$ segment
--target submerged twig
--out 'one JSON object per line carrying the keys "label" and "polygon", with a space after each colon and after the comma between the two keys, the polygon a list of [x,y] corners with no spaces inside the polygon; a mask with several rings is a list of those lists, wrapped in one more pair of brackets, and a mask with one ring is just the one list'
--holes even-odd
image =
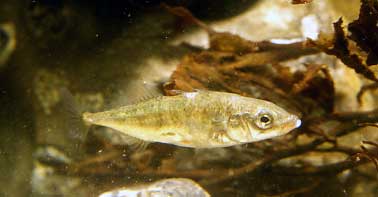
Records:
{"label": "submerged twig", "polygon": [[314,0],[292,0],[291,3],[294,4],[305,4],[310,3]]}
{"label": "submerged twig", "polygon": [[354,168],[360,165],[365,164],[370,160],[366,159],[363,159],[349,158],[347,160],[331,164],[328,164],[320,166],[316,166],[296,167],[284,167],[280,166],[273,170],[274,173],[293,176],[317,176],[333,174],[337,174],[345,170],[349,169]]}
{"label": "submerged twig", "polygon": [[293,195],[305,193],[310,191],[316,188],[322,182],[319,180],[315,180],[314,182],[309,185],[301,187],[302,188],[291,190],[292,191],[287,191],[282,193],[270,195],[265,194],[261,195],[258,195],[258,197],[284,197],[293,196]]}
{"label": "submerged twig", "polygon": [[326,115],[322,118],[329,120],[335,120],[345,122],[349,122],[351,121],[357,124],[370,123],[374,123],[378,122],[378,109],[376,109],[372,110],[363,112],[347,112],[337,113]]}
{"label": "submerged twig", "polygon": [[[374,164],[377,171],[378,173],[378,143],[377,143],[370,141],[362,141],[362,145],[360,146],[362,150],[362,152],[361,153],[357,153],[358,156],[361,156],[366,158],[372,162]],[[372,152],[367,148],[363,145],[365,144],[369,145],[374,146],[375,150],[376,151]]]}
{"label": "submerged twig", "polygon": [[293,85],[292,94],[297,94],[301,91],[308,86],[308,82],[322,69],[328,67],[325,65],[307,65],[307,71],[303,79],[297,83]]}
{"label": "submerged twig", "polygon": [[161,3],[161,7],[162,7],[169,12],[174,15],[175,15],[182,18],[181,19],[188,23],[193,23],[199,26],[209,32],[215,32],[214,30],[207,25],[201,21],[199,20],[190,13],[190,11],[185,8],[180,6],[174,7],[172,7],[164,3]]}
{"label": "submerged twig", "polygon": [[358,93],[357,95],[357,99],[360,105],[362,104],[362,97],[364,94],[366,92],[370,90],[373,90],[378,89],[378,83],[372,83],[374,84],[370,84],[362,87]]}

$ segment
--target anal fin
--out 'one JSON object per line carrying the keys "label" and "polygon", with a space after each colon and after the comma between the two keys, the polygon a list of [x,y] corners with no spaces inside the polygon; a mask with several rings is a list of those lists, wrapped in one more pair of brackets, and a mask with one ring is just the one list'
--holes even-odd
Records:
{"label": "anal fin", "polygon": [[107,127],[105,131],[103,130],[97,133],[98,134],[110,140],[111,144],[120,145],[127,145],[133,151],[142,151],[146,149],[150,142],[148,142],[126,134],[119,131],[108,128]]}

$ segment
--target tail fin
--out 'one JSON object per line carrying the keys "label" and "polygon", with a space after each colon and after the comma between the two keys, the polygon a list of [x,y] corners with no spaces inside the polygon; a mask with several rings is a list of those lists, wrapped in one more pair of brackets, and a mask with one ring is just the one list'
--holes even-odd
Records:
{"label": "tail fin", "polygon": [[85,124],[81,116],[81,111],[74,98],[67,88],[61,88],[59,91],[61,100],[57,107],[59,107],[58,112],[61,118],[64,123],[64,125],[66,132],[64,135],[69,142],[67,146],[69,152],[67,154],[71,155],[76,154],[72,156],[76,157],[80,156],[84,151],[84,147],[83,146],[86,140],[89,128]]}

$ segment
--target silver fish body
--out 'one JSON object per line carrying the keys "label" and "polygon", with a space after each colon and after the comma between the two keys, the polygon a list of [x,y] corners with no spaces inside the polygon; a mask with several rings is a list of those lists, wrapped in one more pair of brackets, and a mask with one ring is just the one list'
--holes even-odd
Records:
{"label": "silver fish body", "polygon": [[155,182],[135,185],[133,186],[129,186],[120,188],[100,194],[99,197],[159,197],[180,197],[184,196],[187,197],[210,197],[210,194],[198,184],[190,179],[182,178],[171,178],[167,179],[163,179]]}
{"label": "silver fish body", "polygon": [[282,108],[268,101],[245,97],[236,94],[230,93],[210,91],[199,91],[183,93],[175,96],[163,96],[155,98],[135,104],[126,106],[111,110],[97,113],[83,113],[83,119],[92,124],[104,126],[112,128],[130,136],[149,142],[158,142],[172,144],[179,146],[198,148],[204,148],[225,147],[263,140],[283,135],[300,125],[300,121],[298,117],[289,113]]}

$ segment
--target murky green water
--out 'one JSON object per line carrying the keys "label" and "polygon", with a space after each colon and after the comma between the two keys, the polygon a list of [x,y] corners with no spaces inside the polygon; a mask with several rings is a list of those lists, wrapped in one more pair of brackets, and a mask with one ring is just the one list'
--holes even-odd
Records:
{"label": "murky green water", "polygon": [[[212,196],[374,196],[378,193],[377,176],[373,165],[363,165],[354,170],[348,170],[338,173],[327,173],[312,175],[295,175],[290,171],[291,167],[300,167],[309,164],[319,166],[340,162],[347,158],[344,154],[319,154],[311,152],[292,158],[270,163],[248,170],[277,148],[291,147],[292,143],[285,138],[275,145],[270,141],[254,145],[246,145],[228,148],[197,150],[156,143],[151,144],[145,151],[132,152],[117,133],[105,127],[89,127],[86,138],[79,135],[84,129],[72,124],[72,118],[67,115],[66,105],[60,89],[65,88],[71,93],[79,111],[101,111],[133,102],[143,95],[136,84],[146,82],[167,82],[184,55],[197,53],[198,47],[207,47],[208,39],[205,31],[192,26],[187,26],[158,5],[160,1],[132,1],[126,0],[98,1],[64,1],[56,0],[34,1],[20,1],[2,0],[0,6],[0,196],[96,196],[105,191],[137,184],[144,184],[168,178],[189,178],[197,182]],[[256,41],[275,39],[284,42],[318,35],[319,31],[327,33],[332,32],[332,23],[342,15],[348,23],[358,16],[358,1],[351,1],[349,5],[335,1],[315,0],[310,4],[293,6],[287,1],[216,1],[172,1],[163,2],[188,7],[194,14],[218,31],[237,34],[246,39]],[[360,106],[355,97],[365,80],[334,58],[323,54],[315,54],[298,59],[280,63],[301,70],[303,63],[323,63],[329,65],[336,93],[335,111],[367,111],[377,108],[377,91],[372,91],[363,97],[365,104]],[[352,145],[358,149],[362,140],[378,141],[377,128],[367,127],[354,134],[341,137],[338,141],[341,146]],[[304,144],[314,136],[304,136],[297,141]],[[217,181],[226,175],[234,178]],[[232,176],[244,170],[249,173]],[[320,148],[328,148],[330,144],[325,144]],[[10,24],[14,31],[8,31]],[[234,171],[226,169],[240,169]]]}

